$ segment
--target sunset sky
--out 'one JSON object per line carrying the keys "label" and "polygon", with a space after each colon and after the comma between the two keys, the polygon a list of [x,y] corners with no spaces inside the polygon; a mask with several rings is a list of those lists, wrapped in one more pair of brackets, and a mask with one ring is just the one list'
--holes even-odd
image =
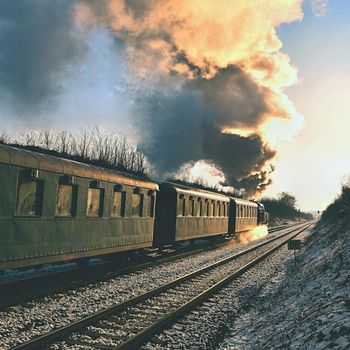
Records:
{"label": "sunset sky", "polygon": [[[98,126],[126,137],[140,147],[150,159],[160,179],[169,174],[200,176],[214,182],[225,180],[227,185],[245,188],[249,194],[256,185],[263,186],[271,178],[273,182],[264,194],[272,197],[285,190],[296,196],[302,210],[323,210],[337,194],[341,184],[350,174],[350,120],[348,114],[350,109],[349,72],[350,2],[342,0],[253,0],[249,1],[223,0],[219,7],[217,1],[179,0],[150,1],[140,0],[125,2],[121,0],[85,1],[64,0],[53,3],[47,0],[25,1],[5,1],[0,2],[0,130],[16,138],[25,130],[67,130],[75,134],[87,127]],[[268,174],[270,164],[276,165],[275,172]]]}
{"label": "sunset sky", "polygon": [[350,141],[349,133],[350,129],[350,89],[350,51],[347,43],[350,33],[350,3],[342,0],[330,0],[325,8],[325,12],[317,15],[311,11],[310,4],[304,3],[304,17],[303,21],[281,26],[279,34],[284,44],[283,51],[287,51],[293,63],[297,66],[300,83],[294,87],[288,88],[287,94],[294,103],[299,113],[303,115],[305,119],[303,127],[300,131],[291,141],[281,142],[279,146],[278,162],[274,176],[274,183],[265,194],[272,195],[286,189],[297,196],[301,208],[311,210],[322,210],[338,194],[341,183],[350,176],[350,159],[349,155]]}

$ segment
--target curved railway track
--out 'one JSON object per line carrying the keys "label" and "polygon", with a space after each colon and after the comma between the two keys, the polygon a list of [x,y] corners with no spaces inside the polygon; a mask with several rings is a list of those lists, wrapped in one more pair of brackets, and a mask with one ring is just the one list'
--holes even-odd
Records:
{"label": "curved railway track", "polygon": [[[78,347],[89,349],[134,349],[184,315],[230,282],[244,273],[281,247],[288,241],[308,228],[313,223],[305,223],[289,230],[258,245],[185,275],[159,287],[91,315],[71,324],[53,331],[11,349],[14,350],[45,349],[63,349],[70,345],[72,350]],[[52,344],[58,341],[64,341],[64,344]]]}

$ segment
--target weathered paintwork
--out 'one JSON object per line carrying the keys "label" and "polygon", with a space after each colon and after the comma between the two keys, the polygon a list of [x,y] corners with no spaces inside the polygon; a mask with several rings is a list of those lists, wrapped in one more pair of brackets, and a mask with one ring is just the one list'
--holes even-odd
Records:
{"label": "weathered paintwork", "polygon": [[[0,269],[21,267],[45,263],[62,261],[148,247],[152,246],[154,226],[154,217],[144,216],[150,202],[149,189],[155,197],[159,186],[153,182],[130,175],[73,161],[36,153],[0,144]],[[22,172],[27,168],[38,169],[39,173],[38,179],[44,183],[42,214],[37,217],[16,217],[16,207],[18,188],[18,182]],[[77,205],[74,217],[55,217],[55,210],[59,179],[63,174],[74,175],[74,186],[77,186]],[[100,186],[105,192],[102,217],[93,218],[86,217],[87,201],[87,193],[91,180],[100,180]],[[114,187],[117,183],[125,193],[125,217],[111,217],[111,212]],[[143,217],[131,217],[131,197],[136,187],[139,194],[144,194]]]}
{"label": "weathered paintwork", "polygon": [[189,215],[183,216],[178,214],[177,205],[180,197],[189,199],[191,196],[198,204],[198,199],[201,199],[203,204],[206,201],[214,201],[228,206],[229,202],[229,198],[223,195],[170,183],[160,184],[160,190],[157,201],[156,216],[155,245],[165,245],[180,241],[212,236],[228,234],[228,209],[225,216],[195,216]]}
{"label": "weathered paintwork", "polygon": [[[241,232],[250,230],[256,227],[258,223],[257,217],[258,205],[254,202],[246,200],[230,197],[230,217],[229,230],[230,234],[235,234]],[[246,208],[249,210],[242,210],[242,208]]]}

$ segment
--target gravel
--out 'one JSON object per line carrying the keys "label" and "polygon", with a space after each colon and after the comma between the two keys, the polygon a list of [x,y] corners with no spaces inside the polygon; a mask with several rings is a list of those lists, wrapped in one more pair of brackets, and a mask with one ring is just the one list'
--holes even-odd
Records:
{"label": "gravel", "polygon": [[[132,336],[132,335],[141,331],[173,310],[187,302],[202,291],[215,284],[266,251],[270,249],[278,243],[273,242],[259,249],[223,265],[219,266],[176,287],[168,290],[155,297],[151,298],[144,302],[129,308],[118,315],[114,316],[110,326],[111,330],[106,332],[106,321],[101,322],[94,327],[89,327],[89,332],[84,332],[84,334],[76,334],[71,338],[79,343],[100,344],[110,346],[117,346]],[[55,349],[74,349],[74,346],[69,347],[64,341],[53,348]],[[106,333],[116,335],[118,335],[117,339],[110,339],[110,337],[105,337]],[[105,327],[100,328],[101,324]],[[93,328],[93,334],[90,333]]]}
{"label": "gravel", "polygon": [[167,330],[155,337],[143,347],[143,350],[167,349],[188,349],[251,350],[288,349],[294,350],[350,349],[350,228],[329,226],[317,228],[312,235],[303,234],[303,250],[297,254],[297,262],[294,266],[293,254],[285,248],[279,251],[223,290],[208,301]]}
{"label": "gravel", "polygon": [[[0,312],[0,344],[5,350],[57,328],[68,324],[110,306],[157,287],[180,276],[208,265],[218,260],[258,244],[261,240],[242,245],[236,245],[232,243],[224,247],[190,257],[146,269],[126,275],[114,278],[108,281],[102,282],[60,293],[37,300],[14,306]],[[272,238],[268,235],[265,239]]]}
{"label": "gravel", "polygon": [[271,277],[284,269],[283,263],[290,254],[285,247],[284,247],[236,280],[185,317],[171,327],[152,339],[142,349],[147,350],[162,349],[166,348],[173,349],[214,349],[218,344],[218,342],[227,331],[227,327],[240,313],[254,306],[254,299],[259,292],[263,287],[271,282]]}

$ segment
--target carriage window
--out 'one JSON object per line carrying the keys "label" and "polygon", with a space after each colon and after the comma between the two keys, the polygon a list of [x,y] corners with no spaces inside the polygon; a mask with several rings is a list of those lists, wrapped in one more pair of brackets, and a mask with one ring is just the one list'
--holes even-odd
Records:
{"label": "carriage window", "polygon": [[202,202],[201,199],[198,199],[198,201],[196,209],[197,209],[196,212],[196,216],[203,216],[202,206]]}
{"label": "carriage window", "polygon": [[190,199],[189,203],[190,207],[189,206],[190,211],[189,209],[190,216],[195,216],[195,203],[194,199]]}
{"label": "carriage window", "polygon": [[113,196],[113,204],[111,217],[124,217],[125,215],[125,203],[126,193],[121,191],[114,191]]}
{"label": "carriage window", "polygon": [[178,205],[177,214],[179,216],[186,216],[186,201],[185,197],[179,197],[178,201]]}
{"label": "carriage window", "polygon": [[147,216],[152,217],[154,216],[154,210],[155,196],[153,195],[148,195],[148,207]]}
{"label": "carriage window", "polygon": [[212,216],[216,216],[216,206],[215,202],[212,202],[211,206],[212,204]]}
{"label": "carriage window", "polygon": [[240,205],[240,217],[243,217],[244,216],[243,211],[243,207],[244,206]]}
{"label": "carriage window", "polygon": [[28,180],[24,179],[19,182],[17,199],[16,216],[24,216],[28,217],[33,216],[39,216],[42,214],[43,194],[43,182],[35,180]]}
{"label": "carriage window", "polygon": [[218,202],[218,210],[217,208],[218,212],[217,214],[219,217],[222,216],[221,209],[221,204],[222,203]]}
{"label": "carriage window", "polygon": [[133,192],[132,197],[132,216],[137,216],[142,217],[143,203],[143,194],[134,194]]}
{"label": "carriage window", "polygon": [[101,217],[103,214],[104,189],[92,188],[88,188],[87,210],[86,215],[89,217]]}
{"label": "carriage window", "polygon": [[76,195],[77,191],[76,186],[60,184],[59,183],[58,188],[56,203],[56,211],[55,215],[58,217],[71,217],[75,216],[76,210]]}
{"label": "carriage window", "polygon": [[206,201],[205,204],[204,216],[209,216],[210,210],[210,205],[209,201]]}

